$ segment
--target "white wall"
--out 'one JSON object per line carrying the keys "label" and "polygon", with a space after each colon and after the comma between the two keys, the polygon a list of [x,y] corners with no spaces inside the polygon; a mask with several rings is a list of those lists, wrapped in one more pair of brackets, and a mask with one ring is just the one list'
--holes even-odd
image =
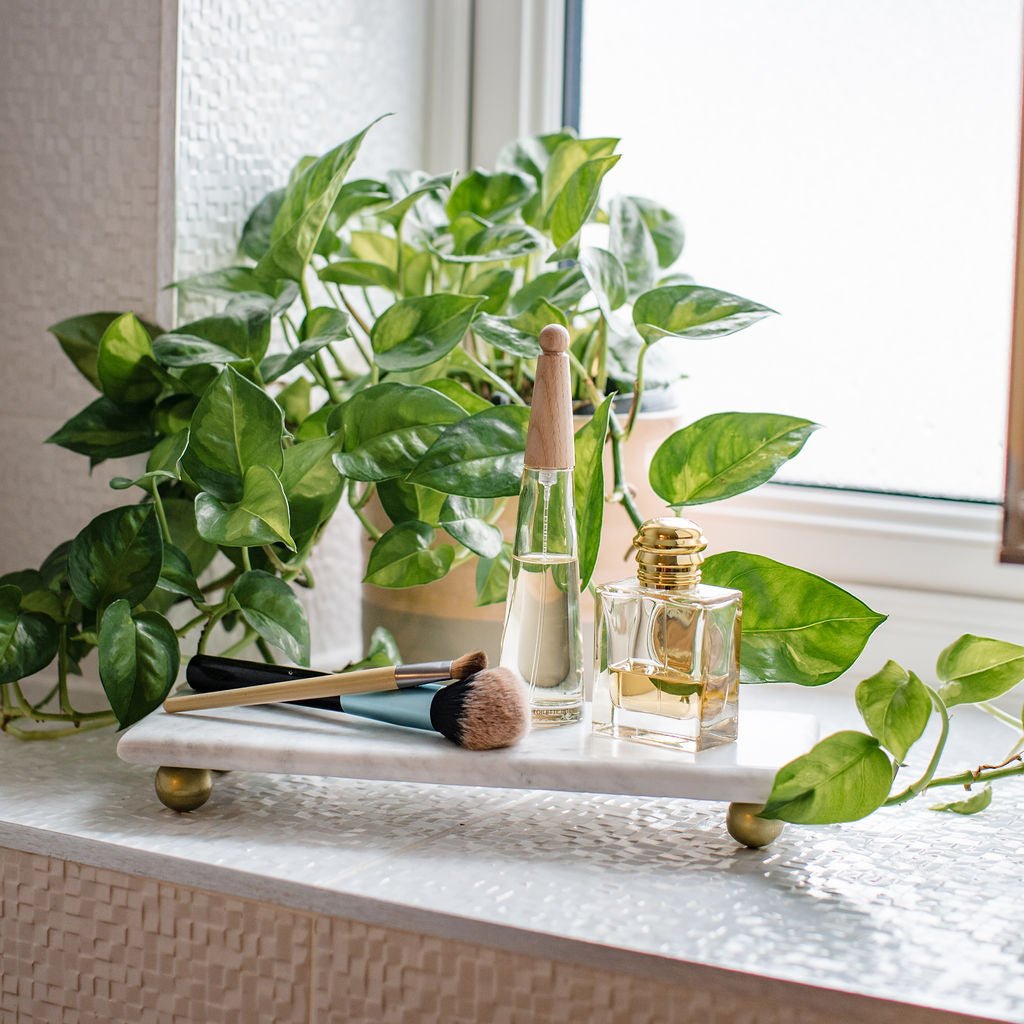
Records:
{"label": "white wall", "polygon": [[107,309],[132,309],[148,317],[167,318],[171,303],[158,290],[171,271],[170,196],[173,139],[174,1],[138,4],[132,0],[91,0],[85,5],[58,0],[4,0],[0,48],[0,347],[3,368],[0,374],[0,573],[37,565],[56,544],[73,535],[93,515],[124,500],[108,488],[106,466],[89,476],[87,459],[41,442],[96,395],[46,332],[46,326],[71,315]]}

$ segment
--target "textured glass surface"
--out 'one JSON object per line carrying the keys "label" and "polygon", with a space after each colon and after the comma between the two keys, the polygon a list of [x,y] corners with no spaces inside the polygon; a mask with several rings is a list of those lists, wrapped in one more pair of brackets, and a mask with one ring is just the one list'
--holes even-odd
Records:
{"label": "textured glass surface", "polygon": [[688,244],[678,267],[699,281],[765,303],[783,314],[730,338],[678,344],[686,410],[695,417],[717,410],[774,411],[809,418],[825,425],[778,478],[790,481],[1000,501],[1003,481],[1020,119],[1021,5],[1014,0],[831,0],[722,0],[638,0],[625,11],[615,0],[588,0],[584,7],[581,133],[622,137],[622,160],[609,176],[610,189],[655,198],[683,216]]}

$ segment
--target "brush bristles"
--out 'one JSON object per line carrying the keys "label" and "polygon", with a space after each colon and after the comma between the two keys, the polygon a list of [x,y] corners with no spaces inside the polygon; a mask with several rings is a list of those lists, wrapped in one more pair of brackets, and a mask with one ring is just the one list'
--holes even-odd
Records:
{"label": "brush bristles", "polygon": [[452,680],[462,680],[487,668],[488,662],[487,654],[480,650],[462,655],[452,661],[450,672]]}
{"label": "brush bristles", "polygon": [[472,750],[485,750],[510,746],[522,739],[529,730],[530,714],[527,689],[521,676],[512,670],[500,667],[482,671],[438,690],[431,703],[431,723],[436,730],[462,747]]}

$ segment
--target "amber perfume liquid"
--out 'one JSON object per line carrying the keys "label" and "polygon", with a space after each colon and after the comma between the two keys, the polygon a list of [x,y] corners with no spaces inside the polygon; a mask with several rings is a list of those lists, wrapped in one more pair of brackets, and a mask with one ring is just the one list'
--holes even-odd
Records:
{"label": "amber perfume liquid", "polygon": [[579,721],[583,711],[583,672],[579,604],[579,575],[572,496],[572,471],[526,469],[524,476],[511,569],[499,663],[520,673],[528,686],[534,725],[559,725]]}
{"label": "amber perfume liquid", "polygon": [[696,751],[734,741],[737,737],[740,624],[740,602],[738,592],[699,584],[673,591],[642,587],[635,579],[599,587],[599,617],[597,633],[597,671],[593,710],[594,730],[605,734],[683,750]]}

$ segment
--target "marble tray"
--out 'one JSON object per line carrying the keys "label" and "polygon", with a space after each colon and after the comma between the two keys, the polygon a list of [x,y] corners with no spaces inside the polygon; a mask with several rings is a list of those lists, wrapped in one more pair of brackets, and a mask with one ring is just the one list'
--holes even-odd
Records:
{"label": "marble tray", "polygon": [[756,709],[741,711],[738,742],[693,755],[592,734],[587,704],[585,720],[577,725],[534,729],[518,746],[478,753],[461,749],[438,734],[386,725],[338,713],[284,705],[253,706],[170,715],[159,709],[127,731],[118,744],[117,753],[125,762],[181,768],[232,770],[470,786],[685,798],[763,804],[778,768],[810,748],[818,738],[818,721],[813,715]]}

